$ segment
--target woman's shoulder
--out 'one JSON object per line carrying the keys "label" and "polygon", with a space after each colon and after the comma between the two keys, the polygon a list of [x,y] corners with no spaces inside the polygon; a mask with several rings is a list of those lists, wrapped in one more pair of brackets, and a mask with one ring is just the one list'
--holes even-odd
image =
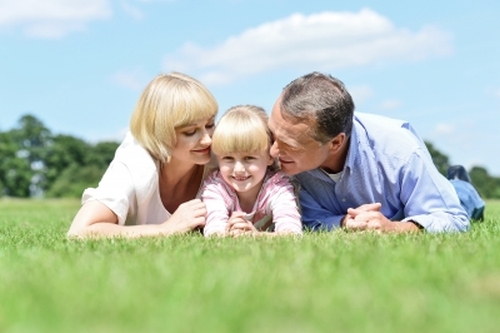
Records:
{"label": "woman's shoulder", "polygon": [[149,153],[146,149],[142,147],[129,131],[125,138],[117,149],[113,160],[110,164],[122,164],[128,171],[134,184],[134,186],[140,197],[149,196],[154,190],[154,186],[151,186],[158,180],[158,163]]}
{"label": "woman's shoulder", "polygon": [[126,136],[117,149],[115,153],[115,159],[131,162],[139,163],[144,160],[138,158],[143,158],[147,161],[154,161],[152,157],[149,153],[133,136],[130,132],[127,132]]}

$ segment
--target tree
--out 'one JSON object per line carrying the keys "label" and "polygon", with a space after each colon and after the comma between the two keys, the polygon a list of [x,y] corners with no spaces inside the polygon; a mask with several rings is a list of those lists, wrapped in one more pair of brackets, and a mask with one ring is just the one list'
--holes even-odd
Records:
{"label": "tree", "polygon": [[[45,180],[45,165],[44,163],[48,146],[52,139],[52,135],[50,131],[42,122],[32,115],[23,115],[18,122],[18,126],[9,132],[11,139],[15,142],[16,148],[16,157],[24,160],[24,163],[17,162],[15,166],[10,166],[9,173],[14,174],[17,181],[27,181],[20,178],[29,177],[28,196],[38,196],[43,194],[43,184]],[[15,189],[11,187],[9,193],[27,193],[23,190]],[[28,168],[23,168],[25,162],[28,164]]]}
{"label": "tree", "polygon": [[64,170],[74,165],[82,167],[86,164],[87,156],[91,147],[87,143],[80,139],[67,135],[56,135],[53,139],[48,149],[45,159],[46,174],[44,186],[43,185],[44,190],[50,189],[59,176],[61,176]]}
{"label": "tree", "polygon": [[30,187],[33,174],[29,162],[19,152],[19,148],[10,132],[0,133],[0,185],[1,195],[4,195],[20,197],[30,197]]}
{"label": "tree", "polygon": [[51,184],[46,194],[49,197],[80,197],[85,188],[96,186],[114,156],[118,143],[114,142],[100,142],[93,146],[87,144],[82,141],[65,137],[55,140],[58,153],[51,155],[53,160],[58,161],[59,168],[54,167],[48,168],[57,172],[57,178]]}
{"label": "tree", "polygon": [[18,197],[43,196],[79,196],[86,187],[95,186],[111,161],[118,146],[117,142],[102,142],[91,145],[80,139],[67,135],[59,135],[53,136],[51,132],[42,122],[32,115],[25,115],[20,118],[17,126],[12,130],[0,133],[0,196],[4,195]]}
{"label": "tree", "polygon": [[500,178],[496,178],[489,175],[488,171],[484,167],[474,166],[469,172],[472,182],[478,190],[481,195],[486,198],[500,198]]}
{"label": "tree", "polygon": [[86,156],[85,163],[87,165],[96,165],[101,168],[105,170],[110,163],[114,157],[115,152],[119,145],[117,142],[107,141],[103,141],[105,142],[100,142],[91,147]]}
{"label": "tree", "polygon": [[64,170],[54,182],[50,188],[46,193],[46,197],[73,197],[77,198],[81,196],[84,190],[89,187],[96,187],[103,173],[103,169],[95,165],[79,166],[75,164],[72,164]]}
{"label": "tree", "polygon": [[428,149],[434,163],[440,173],[446,176],[447,171],[450,166],[448,156],[447,156],[436,149],[432,143],[425,141],[425,143]]}

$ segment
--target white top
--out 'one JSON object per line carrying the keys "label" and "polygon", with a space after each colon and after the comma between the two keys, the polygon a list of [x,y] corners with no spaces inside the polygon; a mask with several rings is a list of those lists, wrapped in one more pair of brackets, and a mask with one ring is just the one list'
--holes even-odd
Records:
{"label": "white top", "polygon": [[[159,189],[159,164],[135,139],[129,131],[124,140],[115,152],[115,156],[99,183],[97,188],[87,188],[82,195],[82,204],[91,200],[96,200],[104,204],[117,215],[119,225],[159,224],[164,222],[171,216],[171,212],[167,211],[161,201]],[[205,166],[203,175],[196,198],[201,197],[201,187],[205,178],[214,168],[214,164],[210,163]]]}

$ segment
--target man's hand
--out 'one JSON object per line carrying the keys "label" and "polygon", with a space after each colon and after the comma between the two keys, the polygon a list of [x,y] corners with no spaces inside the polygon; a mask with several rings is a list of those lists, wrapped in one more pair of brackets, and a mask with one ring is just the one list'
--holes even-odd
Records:
{"label": "man's hand", "polygon": [[360,231],[369,230],[376,231],[377,233],[400,232],[418,231],[419,229],[416,224],[409,222],[391,221],[380,212],[381,207],[381,203],[374,203],[370,204],[365,204],[355,208],[349,208],[345,217],[343,220],[342,225],[346,230],[353,231]]}

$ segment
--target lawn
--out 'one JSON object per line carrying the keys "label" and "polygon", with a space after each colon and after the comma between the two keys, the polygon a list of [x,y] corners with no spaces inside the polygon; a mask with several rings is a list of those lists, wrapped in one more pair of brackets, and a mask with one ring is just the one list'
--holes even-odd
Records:
{"label": "lawn", "polygon": [[2,199],[0,203],[0,332],[293,332],[498,332],[500,327],[500,201],[487,201],[485,222],[473,224],[470,232],[459,234],[376,235],[368,233],[347,233],[340,231],[329,233],[305,234],[302,239],[205,239],[199,235],[178,236],[163,239],[109,240],[74,241],[65,239],[65,233],[79,204],[77,200],[20,200]]}

